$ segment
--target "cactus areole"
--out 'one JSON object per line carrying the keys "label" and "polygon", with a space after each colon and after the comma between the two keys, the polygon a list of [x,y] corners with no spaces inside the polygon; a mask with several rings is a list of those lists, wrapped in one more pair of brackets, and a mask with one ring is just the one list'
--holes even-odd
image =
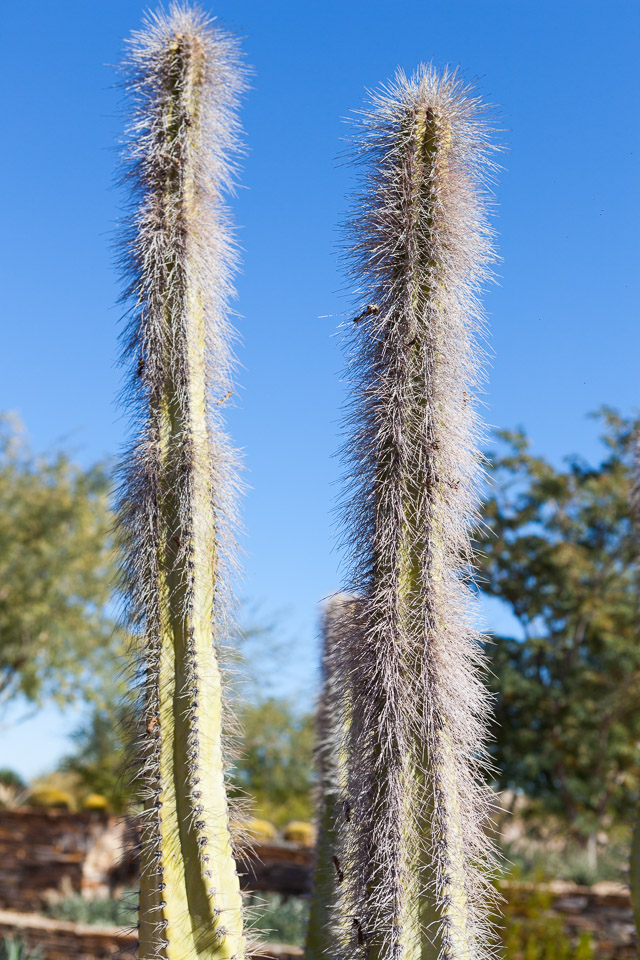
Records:
{"label": "cactus areole", "polygon": [[336,670],[351,706],[346,742],[345,816],[337,829],[340,872],[334,916],[335,954],[346,960],[358,956],[379,960],[476,960],[490,950],[487,923],[491,894],[486,869],[491,858],[483,828],[489,799],[481,778],[487,697],[477,669],[481,653],[469,587],[470,531],[475,521],[479,464],[474,390],[481,366],[476,339],[483,320],[478,297],[493,255],[486,215],[486,185],[491,166],[481,104],[455,74],[440,75],[424,65],[409,79],[402,73],[369,102],[355,137],[354,158],[361,175],[359,199],[349,225],[346,255],[359,300],[347,328],[348,378],[350,382],[346,452],[348,467],[344,515],[350,575],[347,587],[361,598],[356,620],[333,645]]}
{"label": "cactus areole", "polygon": [[131,412],[136,437],[122,470],[120,528],[126,556],[124,568],[132,616],[137,619],[141,652],[141,764],[137,778],[144,783],[138,957],[171,960],[228,960],[245,957],[241,896],[230,834],[222,743],[222,690],[217,648],[224,635],[234,480],[233,457],[211,398],[229,394],[229,331],[225,313],[233,248],[222,195],[230,185],[232,170],[229,159],[237,148],[236,101],[243,82],[235,42],[196,11],[176,5],[167,13],[152,17],[130,43],[126,69],[134,109],[126,144],[126,180],[132,187],[131,217],[123,245],[123,262],[131,281],[126,297],[132,307],[123,348],[130,375],[125,401]]}

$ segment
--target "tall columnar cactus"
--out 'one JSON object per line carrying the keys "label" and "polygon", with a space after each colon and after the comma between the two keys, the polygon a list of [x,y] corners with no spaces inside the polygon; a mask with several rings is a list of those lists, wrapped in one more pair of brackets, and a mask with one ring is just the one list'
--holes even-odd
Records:
{"label": "tall columnar cactus", "polygon": [[362,117],[354,157],[361,171],[361,195],[350,221],[347,257],[360,302],[348,334],[348,371],[351,387],[346,454],[349,466],[344,511],[351,568],[349,588],[362,598],[356,623],[344,633],[339,661],[351,708],[347,748],[349,773],[345,803],[351,814],[340,823],[337,954],[345,958],[360,955],[376,960],[444,958],[470,960],[482,956],[487,940],[489,846],[483,828],[489,801],[482,779],[487,698],[478,670],[481,653],[468,578],[470,558],[469,532],[476,520],[478,421],[472,394],[479,377],[481,355],[476,340],[483,321],[478,296],[494,254],[486,214],[487,180],[492,168],[482,106],[456,75],[423,66],[410,78],[401,73],[370,102]]}
{"label": "tall columnar cactus", "polygon": [[[630,509],[633,528],[635,533],[637,552],[636,556],[638,600],[637,615],[637,628],[640,633],[640,430],[636,430],[633,440],[633,458]],[[637,931],[640,939],[640,797],[639,799],[631,841],[630,866],[630,883],[634,918]]]}
{"label": "tall columnar cactus", "polygon": [[126,68],[134,110],[128,133],[126,178],[132,190],[130,225],[123,244],[123,263],[131,282],[126,296],[132,308],[123,348],[131,376],[125,398],[137,433],[123,468],[120,520],[131,609],[139,624],[143,764],[138,777],[144,783],[139,936],[139,957],[181,960],[240,958],[245,954],[241,897],[230,835],[222,738],[221,678],[216,651],[226,629],[230,526],[233,517],[234,459],[210,394],[220,402],[229,395],[229,329],[226,312],[233,247],[223,195],[230,186],[237,143],[236,103],[243,80],[235,42],[196,10],[176,5],[166,14],[151,17],[130,42]]}
{"label": "tall columnar cactus", "polygon": [[629,874],[634,920],[638,937],[640,940],[640,802],[639,800],[631,840],[630,867]]}
{"label": "tall columnar cactus", "polygon": [[348,692],[340,668],[339,658],[343,649],[342,641],[357,606],[357,598],[344,594],[337,594],[328,599],[323,611],[322,624],[322,685],[316,711],[315,744],[317,837],[312,896],[305,951],[306,960],[324,960],[333,950],[332,921],[332,906],[336,899],[340,870],[336,855],[338,847],[338,824],[345,813],[343,797],[347,774],[346,763],[346,741],[350,715]]}

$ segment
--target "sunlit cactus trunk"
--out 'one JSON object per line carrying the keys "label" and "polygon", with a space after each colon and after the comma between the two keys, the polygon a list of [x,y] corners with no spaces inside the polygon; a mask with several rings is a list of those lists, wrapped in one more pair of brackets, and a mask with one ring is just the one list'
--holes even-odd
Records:
{"label": "sunlit cactus trunk", "polygon": [[360,304],[347,336],[351,403],[347,416],[349,469],[345,510],[347,548],[352,561],[349,588],[362,597],[357,628],[346,632],[341,656],[351,704],[346,801],[352,813],[339,826],[341,874],[336,910],[337,954],[344,958],[360,955],[375,960],[475,960],[488,950],[487,918],[491,897],[486,868],[491,855],[484,831],[489,799],[482,781],[487,697],[478,673],[481,651],[469,586],[470,532],[476,519],[478,471],[477,420],[473,399],[481,358],[476,339],[482,320],[477,297],[493,255],[485,211],[489,148],[480,104],[456,76],[422,67],[410,80],[400,73],[367,107],[357,139],[355,160],[362,172],[360,199],[350,222],[348,253]]}
{"label": "sunlit cactus trunk", "polygon": [[168,14],[151,18],[132,39],[126,66],[134,110],[127,143],[127,179],[133,188],[130,225],[123,247],[123,262],[132,280],[127,294],[132,310],[124,345],[131,376],[126,398],[137,434],[123,470],[120,519],[131,608],[140,629],[142,704],[142,765],[138,775],[144,786],[138,957],[174,960],[244,958],[242,903],[230,835],[222,741],[222,689],[216,649],[224,635],[234,480],[233,458],[209,394],[223,400],[229,392],[229,330],[225,314],[231,251],[227,214],[220,195],[230,186],[230,156],[236,148],[235,104],[242,82],[235,43],[195,10],[175,5]]}

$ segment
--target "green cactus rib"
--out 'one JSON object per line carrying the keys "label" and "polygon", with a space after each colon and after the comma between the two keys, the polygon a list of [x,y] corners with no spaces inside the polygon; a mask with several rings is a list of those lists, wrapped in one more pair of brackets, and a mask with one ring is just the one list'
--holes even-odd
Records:
{"label": "green cactus rib", "polygon": [[139,945],[140,960],[228,960],[245,957],[241,895],[231,839],[222,744],[222,684],[216,649],[224,622],[224,584],[233,460],[219,422],[210,410],[209,391],[228,387],[228,332],[223,311],[229,265],[228,227],[219,194],[230,178],[226,152],[235,146],[233,110],[240,84],[233,41],[213,28],[199,12],[174,5],[168,14],[154,17],[134,39],[129,64],[136,110],[130,130],[130,174],[137,191],[130,234],[125,240],[125,262],[133,275],[129,295],[134,305],[124,350],[133,367],[132,403],[142,425],[123,473],[120,519],[132,613],[138,618],[144,643],[140,673],[143,690],[142,768],[138,776],[145,784],[142,828]]}
{"label": "green cactus rib", "polygon": [[471,392],[478,378],[479,356],[474,337],[482,322],[477,295],[493,253],[483,203],[488,160],[486,131],[478,102],[454,74],[438,77],[432,67],[421,67],[411,79],[401,73],[365,109],[362,135],[356,140],[356,161],[364,172],[361,197],[348,229],[351,273],[366,298],[348,336],[351,403],[348,411],[346,541],[352,560],[349,587],[361,597],[360,627],[344,639],[339,657],[353,706],[348,742],[348,802],[353,811],[351,822],[339,825],[339,849],[344,875],[334,911],[337,956],[373,960],[476,960],[490,950],[487,918],[492,905],[488,873],[491,851],[483,829],[489,801],[482,777],[487,699],[478,671],[482,651],[473,624],[473,598],[465,582],[470,556],[469,531],[475,520],[478,461],[476,438],[478,426]]}
{"label": "green cactus rib", "polygon": [[[407,521],[400,553],[405,570],[401,570],[399,603],[407,635],[411,630],[411,619],[420,617],[423,589],[437,593],[444,577],[443,539],[447,535],[438,521],[442,479],[446,474],[438,459],[438,429],[429,416],[424,386],[424,370],[428,380],[433,380],[438,359],[446,349],[446,325],[425,316],[420,306],[437,297],[444,270],[426,251],[414,259],[420,266],[413,281],[412,312],[413,326],[409,328],[410,341],[415,341],[408,362],[409,377],[415,385],[415,412],[408,410],[405,428],[409,436],[414,423],[427,425],[415,439],[415,448],[424,447],[414,475],[408,479],[403,512]],[[434,748],[422,751],[411,781],[425,788],[423,771],[432,771],[438,805],[432,804],[423,827],[428,832],[420,849],[431,852],[438,843],[447,849],[447,868],[437,876],[429,876],[434,864],[430,854],[418,861],[418,917],[413,928],[419,934],[414,943],[415,953],[425,960],[435,960],[441,954],[443,934],[452,957],[470,960],[473,936],[468,917],[460,802],[458,796],[455,758],[447,720],[443,715],[437,726]],[[415,112],[413,136],[409,138],[413,157],[416,220],[422,212],[423,229],[428,233],[434,231],[439,190],[446,178],[451,136],[449,121],[441,119],[433,109],[423,105]],[[410,531],[411,515],[424,490],[432,506],[430,539],[421,541],[419,530]],[[428,579],[424,577],[422,568],[424,555],[430,556]],[[437,620],[437,602],[432,602],[435,631],[443,630]]]}

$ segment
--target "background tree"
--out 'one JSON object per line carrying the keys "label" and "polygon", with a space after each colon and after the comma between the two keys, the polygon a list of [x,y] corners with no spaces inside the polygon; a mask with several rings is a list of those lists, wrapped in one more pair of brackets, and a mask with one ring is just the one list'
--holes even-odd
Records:
{"label": "background tree", "polygon": [[21,695],[36,706],[49,698],[61,703],[84,696],[95,696],[103,679],[117,672],[116,655],[122,640],[107,607],[114,580],[110,535],[112,519],[108,501],[108,477],[102,465],[84,470],[62,452],[37,457],[29,447],[18,420],[4,415],[0,420],[0,706]]}
{"label": "background tree", "polygon": [[9,768],[0,768],[0,785],[8,787],[14,787],[18,789],[25,789],[26,785],[18,773]]}
{"label": "background tree", "polygon": [[[260,702],[250,704],[239,710],[239,728],[242,732],[239,739],[237,764],[233,772],[231,794],[248,794],[252,799],[255,813],[281,827],[291,820],[311,819],[311,798],[313,779],[313,715],[297,713],[287,700],[272,697]],[[114,812],[124,810],[135,793],[128,774],[128,759],[131,755],[125,709],[121,706],[100,707],[73,733],[74,750],[60,763],[60,771],[77,773],[85,790],[105,796]]]}
{"label": "background tree", "polygon": [[[311,819],[311,798],[313,779],[313,715],[294,709],[295,702],[309,700],[309,694],[294,685],[287,687],[287,697],[283,696],[282,685],[268,681],[285,675],[288,664],[291,638],[280,616],[273,619],[249,603],[243,611],[242,623],[230,631],[227,667],[241,682],[230,690],[238,720],[238,750],[232,777],[232,793],[253,797],[252,808],[257,817],[265,818],[279,827],[294,819]],[[126,808],[127,801],[135,796],[136,787],[130,783],[129,761],[131,750],[127,711],[121,697],[115,696],[89,712],[72,735],[73,749],[61,762],[59,770],[79,775],[86,792],[102,793],[115,811]]]}
{"label": "background tree", "polygon": [[520,789],[533,803],[533,810],[557,815],[576,835],[589,835],[613,822],[628,823],[632,818],[639,783],[638,746],[640,739],[640,653],[635,622],[636,596],[636,554],[629,513],[633,432],[638,423],[605,408],[597,414],[603,424],[604,458],[596,467],[573,455],[563,469],[555,469],[546,459],[532,455],[529,441],[523,431],[502,431],[497,434],[505,452],[490,455],[494,485],[483,509],[488,529],[479,542],[480,588],[505,602],[520,626],[516,636],[496,636],[488,647],[497,698],[495,754],[501,787]]}
{"label": "background tree", "polygon": [[256,814],[271,821],[277,826],[283,826],[287,821],[296,819],[309,820],[312,814],[313,754],[313,718],[311,714],[298,714],[287,700],[270,698],[262,702],[247,706],[240,714],[242,734],[239,760],[234,779],[239,788],[253,798]]}
{"label": "background tree", "polygon": [[94,793],[105,797],[112,811],[121,812],[126,810],[135,792],[135,787],[131,782],[128,759],[131,755],[130,733],[126,721],[125,708],[121,705],[96,708],[89,719],[71,735],[75,748],[72,754],[64,758],[60,765],[60,771],[77,774],[86,793]]}

